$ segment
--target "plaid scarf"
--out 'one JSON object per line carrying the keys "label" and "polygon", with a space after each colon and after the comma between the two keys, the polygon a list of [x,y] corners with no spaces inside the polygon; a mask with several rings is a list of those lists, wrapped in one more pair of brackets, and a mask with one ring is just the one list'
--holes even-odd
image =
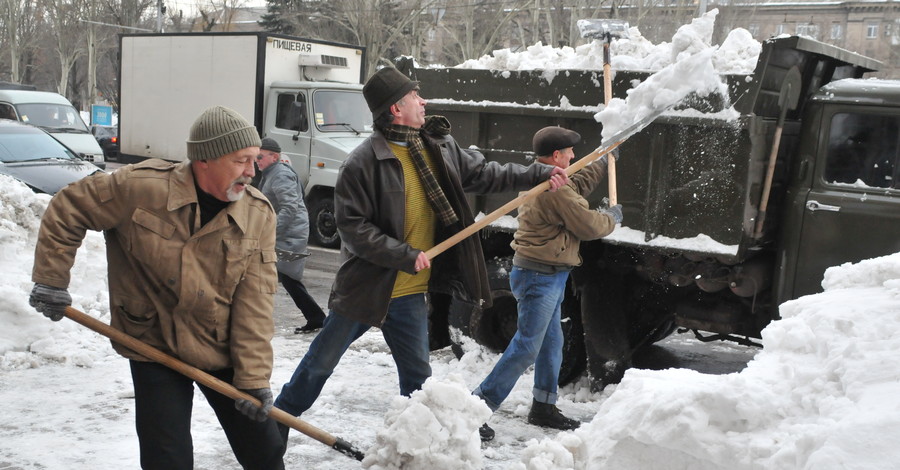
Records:
{"label": "plaid scarf", "polygon": [[459,220],[457,215],[450,204],[446,196],[436,179],[434,174],[428,166],[424,158],[425,144],[422,134],[429,133],[443,135],[449,134],[450,127],[448,121],[443,116],[429,116],[421,129],[414,128],[402,125],[391,125],[385,128],[383,132],[387,140],[406,143],[415,166],[416,170],[420,177],[429,202],[444,226],[449,226]]}

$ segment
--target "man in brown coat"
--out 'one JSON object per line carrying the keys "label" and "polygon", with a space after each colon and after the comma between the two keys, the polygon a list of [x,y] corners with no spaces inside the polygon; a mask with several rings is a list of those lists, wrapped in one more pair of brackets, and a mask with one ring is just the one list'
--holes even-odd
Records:
{"label": "man in brown coat", "polygon": [[[156,159],[89,177],[68,186],[55,195],[44,214],[35,253],[31,305],[56,322],[61,319],[71,298],[66,290],[77,250],[88,229],[105,232],[112,327],[138,339],[256,397],[264,404],[261,408],[243,400],[236,402],[205,386],[197,384],[216,413],[238,461],[246,469],[283,469],[283,446],[274,421],[266,416],[273,403],[270,380],[272,370],[273,296],[276,290],[275,213],[265,197],[249,185],[261,142],[256,129],[234,111],[217,105],[204,111],[193,124],[187,144],[189,161],[175,164]],[[143,468],[190,469],[194,465],[190,429],[193,380],[114,343],[115,350],[130,360],[135,395],[136,423]]]}
{"label": "man in brown coat", "polygon": [[[578,428],[579,423],[562,415],[556,407],[558,377],[562,359],[563,336],[561,326],[561,308],[569,272],[582,262],[579,252],[580,240],[592,240],[608,235],[622,219],[621,206],[616,205],[607,210],[591,210],[585,197],[591,193],[606,173],[606,162],[603,157],[596,162],[570,177],[568,184],[554,192],[545,192],[524,203],[518,210],[518,227],[511,245],[515,251],[510,279],[511,289],[518,302],[517,332],[491,372],[473,393],[483,399],[492,410],[496,411],[509,394],[518,379],[527,368],[534,365],[533,401],[527,422],[539,426],[565,430]],[[581,136],[576,132],[559,127],[552,126],[538,130],[533,139],[533,149],[539,162],[566,169],[574,157],[573,146],[580,142]],[[485,423],[479,430],[482,440],[488,441],[494,437],[494,431]]]}

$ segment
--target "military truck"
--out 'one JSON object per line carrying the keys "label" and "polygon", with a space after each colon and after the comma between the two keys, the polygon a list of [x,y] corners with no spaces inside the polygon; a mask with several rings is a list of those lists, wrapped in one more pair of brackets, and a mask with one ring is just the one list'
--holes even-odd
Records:
{"label": "military truck", "polygon": [[338,170],[346,155],[372,132],[372,118],[361,92],[365,74],[365,47],[276,34],[250,33],[124,34],[120,36],[120,102],[119,127],[120,161],[131,162],[153,157],[180,162],[186,158],[186,140],[194,119],[207,107],[221,105],[233,108],[255,125],[262,137],[270,137],[279,142],[283,156],[301,178],[310,215],[310,239],[321,246],[338,247],[340,242],[334,221],[333,190]]}
{"label": "military truck", "polygon": [[[861,79],[880,65],[876,61],[808,38],[794,36],[766,40],[753,73],[725,75],[736,119],[723,119],[729,100],[719,97],[689,99],[619,146],[617,196],[624,209],[624,224],[607,238],[582,244],[583,265],[572,271],[562,316],[566,340],[561,384],[575,379],[587,368],[595,390],[620,380],[636,350],[666,337],[677,328],[690,330],[703,340],[733,340],[751,346],[767,324],[777,318],[780,303],[818,291],[826,267],[900,252],[900,81]],[[428,113],[448,116],[460,145],[477,147],[491,160],[528,163],[533,132],[547,125],[559,125],[578,131],[584,140],[575,153],[583,155],[600,146],[602,125],[594,119],[598,104],[604,102],[602,70],[508,71],[417,67],[405,61],[397,65],[420,82]],[[508,277],[513,252],[509,246],[516,224],[510,217],[480,231],[493,289],[493,305],[489,309],[451,303],[446,312],[453,327],[484,345],[502,351],[516,330],[516,302],[509,290]],[[613,96],[624,98],[633,81],[647,78],[649,72],[618,71],[613,78]],[[514,197],[515,193],[475,198],[469,202],[486,215]],[[588,199],[596,208],[607,194],[605,185]]]}

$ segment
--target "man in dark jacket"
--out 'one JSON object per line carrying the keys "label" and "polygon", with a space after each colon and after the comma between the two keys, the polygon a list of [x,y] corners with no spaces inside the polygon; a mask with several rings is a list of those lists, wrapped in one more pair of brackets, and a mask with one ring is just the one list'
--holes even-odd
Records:
{"label": "man in dark jacket", "polygon": [[[285,449],[274,420],[267,416],[274,400],[270,385],[273,359],[271,340],[274,334],[273,297],[277,286],[275,264],[275,213],[260,192],[249,186],[261,142],[257,130],[235,111],[220,105],[205,110],[193,124],[187,143],[188,161],[175,164],[156,159],[124,167],[112,173],[99,173],[71,184],[55,194],[42,218],[35,254],[30,304],[55,322],[61,319],[72,300],[67,290],[76,253],[88,229],[105,232],[112,327],[250,394],[264,404],[261,408],[246,400],[235,401],[202,384],[197,384],[216,414],[238,460],[244,469],[284,469],[282,458]],[[147,469],[193,469],[191,426],[194,380],[114,342],[114,350],[130,360],[141,466]]]}
{"label": "man in dark jacket", "polygon": [[544,163],[527,166],[489,162],[477,151],[462,149],[449,134],[449,123],[441,116],[425,117],[425,100],[418,95],[418,84],[393,68],[382,68],[368,80],[362,91],[373,115],[376,132],[350,154],[341,169],[335,189],[335,209],[344,260],[337,273],[329,300],[330,311],[324,326],[277,399],[276,407],[297,416],[312,406],[346,349],[372,326],[380,327],[398,368],[400,391],[404,397],[419,389],[431,373],[429,361],[427,292],[444,293],[476,303],[490,303],[490,290],[478,236],[471,236],[435,259],[433,265],[424,252],[475,221],[464,192],[485,193],[528,189],[549,178],[553,190],[568,182],[564,170]]}
{"label": "man in dark jacket", "polygon": [[309,232],[309,223],[308,212],[303,199],[303,189],[297,174],[290,166],[280,161],[281,155],[280,145],[273,138],[267,137],[262,140],[257,162],[261,175],[258,185],[261,192],[268,198],[274,209],[277,217],[276,244],[278,279],[306,319],[306,325],[295,329],[295,333],[306,333],[320,330],[326,315],[309,293],[302,282]]}

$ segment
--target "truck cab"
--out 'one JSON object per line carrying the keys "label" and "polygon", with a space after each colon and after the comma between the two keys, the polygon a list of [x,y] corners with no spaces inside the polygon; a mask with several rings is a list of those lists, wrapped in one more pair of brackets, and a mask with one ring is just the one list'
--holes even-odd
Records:
{"label": "truck cab", "polygon": [[778,302],[821,291],[822,274],[828,267],[848,262],[854,262],[900,251],[900,80],[843,79],[827,84],[816,92],[809,100],[801,131],[796,165],[792,169],[786,199],[786,212],[778,251],[784,254],[777,292]]}
{"label": "truck cab", "polygon": [[373,130],[371,113],[360,111],[368,108],[361,93],[362,85],[333,83],[275,82],[270,87],[267,102],[265,122],[265,135],[278,141],[282,151],[282,157],[288,160],[302,181],[307,181],[304,186],[311,225],[310,237],[320,246],[337,247],[340,242],[334,217],[333,191],[340,166],[347,154],[369,136]]}

